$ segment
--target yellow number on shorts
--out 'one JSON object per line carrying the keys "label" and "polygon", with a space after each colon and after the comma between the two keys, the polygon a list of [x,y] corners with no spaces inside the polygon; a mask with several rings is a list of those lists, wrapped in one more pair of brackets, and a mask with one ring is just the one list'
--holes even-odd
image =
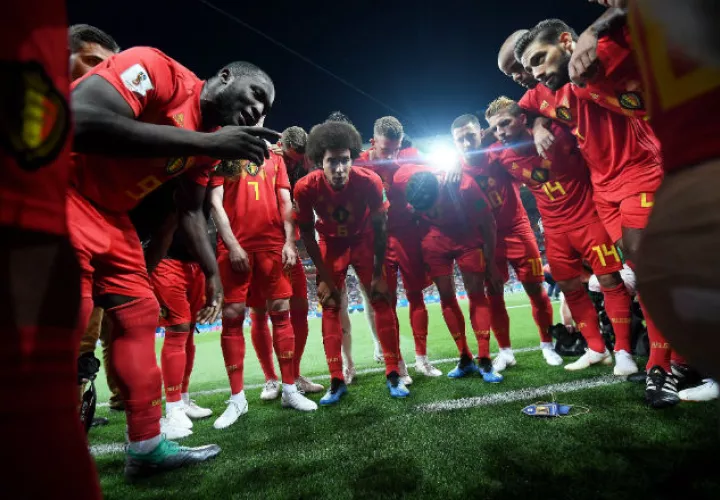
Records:
{"label": "yellow number on shorts", "polygon": [[641,193],[641,207],[644,208],[652,208],[654,205],[654,201],[651,197],[651,193]]}
{"label": "yellow number on shorts", "polygon": [[337,235],[342,237],[346,237],[348,234],[347,226],[345,225],[338,225],[337,228]]}
{"label": "yellow number on shorts", "polygon": [[541,258],[532,258],[534,259],[529,259],[530,265],[531,263],[532,275],[535,276],[542,276],[544,275],[543,270],[543,266]]}
{"label": "yellow number on shorts", "polygon": [[259,182],[255,181],[248,181],[248,185],[252,186],[254,188],[255,194],[255,199],[256,201],[259,200]]}
{"label": "yellow number on shorts", "polygon": [[138,192],[134,192],[129,190],[125,192],[127,195],[136,200],[142,199],[150,193],[162,185],[162,183],[156,176],[152,175],[143,179],[137,183]]}
{"label": "yellow number on shorts", "polygon": [[611,245],[609,249],[606,244],[601,245],[592,247],[592,250],[596,252],[598,256],[600,262],[603,267],[607,267],[606,257],[614,257],[615,262],[621,262],[620,258],[614,245]]}
{"label": "yellow number on shorts", "polygon": [[[555,201],[557,197],[566,195],[566,192],[562,186],[559,182],[547,182],[542,185],[543,190],[551,201]],[[555,195],[552,193],[559,193],[559,195]]]}

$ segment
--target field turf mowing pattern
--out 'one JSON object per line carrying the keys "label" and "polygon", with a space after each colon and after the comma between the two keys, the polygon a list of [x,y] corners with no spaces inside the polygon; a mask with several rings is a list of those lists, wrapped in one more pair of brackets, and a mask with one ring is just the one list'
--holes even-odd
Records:
{"label": "field turf mowing pattern", "polygon": [[[215,442],[224,449],[219,457],[208,463],[151,478],[135,485],[127,485],[122,476],[124,457],[118,445],[124,441],[125,415],[100,407],[96,415],[110,417],[111,425],[91,430],[90,439],[106,499],[263,499],[486,498],[584,498],[633,499],[720,498],[720,478],[717,473],[718,405],[684,403],[670,410],[654,411],[643,404],[644,385],[626,382],[557,394],[559,402],[589,407],[590,413],[569,418],[534,419],[521,414],[522,407],[550,396],[525,399],[515,391],[584,380],[608,381],[609,368],[597,367],[573,373],[546,365],[539,351],[515,353],[519,365],[505,372],[505,382],[486,385],[479,376],[460,380],[415,376],[409,399],[391,400],[381,371],[360,375],[340,405],[305,414],[280,408],[280,401],[264,402],[259,399],[260,389],[246,390],[250,411],[228,430],[216,431],[211,423],[224,410],[229,391],[217,334],[196,335],[197,354],[190,392],[222,389],[218,392],[193,395],[199,405],[212,408],[215,414],[207,420],[195,422],[192,436],[180,442],[192,446]],[[514,348],[537,347],[539,338],[524,294],[507,295]],[[438,305],[430,305],[429,357],[434,360],[455,357],[457,352],[445,326]],[[353,352],[358,369],[381,367],[372,360],[372,341],[362,314],[353,315]],[[320,333],[320,320],[311,320],[308,345],[303,361],[303,372],[310,377],[327,374]],[[427,412],[420,405],[509,392],[513,401],[458,410]],[[247,332],[246,386],[264,382]],[[406,309],[399,309],[403,352],[409,365],[415,361]],[[100,373],[98,388],[101,402],[107,399],[108,392]],[[437,366],[446,374],[455,364],[447,361]],[[470,346],[476,345],[468,323]],[[467,317],[466,300],[461,305]]]}

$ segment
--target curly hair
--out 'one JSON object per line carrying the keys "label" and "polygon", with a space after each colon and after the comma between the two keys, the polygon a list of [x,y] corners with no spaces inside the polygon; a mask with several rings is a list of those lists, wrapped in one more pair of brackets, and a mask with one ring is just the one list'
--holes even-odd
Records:
{"label": "curly hair", "polygon": [[373,130],[376,137],[385,137],[391,140],[399,140],[403,137],[404,131],[402,124],[398,119],[392,116],[386,116],[380,118],[375,121]]}
{"label": "curly hair", "polygon": [[291,126],[283,131],[281,137],[281,143],[284,149],[291,149],[301,154],[304,153],[307,145],[308,135],[304,129],[298,126]]}
{"label": "curly hair", "polygon": [[353,160],[358,158],[362,149],[362,141],[360,135],[353,125],[343,122],[329,121],[313,127],[308,136],[306,153],[312,162],[318,165],[322,163],[326,151],[331,150],[340,150],[349,149]]}
{"label": "curly hair", "polygon": [[513,116],[518,116],[524,112],[517,103],[517,102],[505,96],[500,96],[489,104],[485,114],[486,119],[490,119],[492,117],[505,112],[509,113]]}
{"label": "curly hair", "polygon": [[343,122],[348,124],[353,125],[353,122],[349,118],[349,117],[340,111],[332,111],[329,115],[325,121],[328,122]]}
{"label": "curly hair", "polygon": [[578,36],[574,29],[562,20],[556,19],[548,19],[541,22],[519,38],[515,46],[514,54],[517,61],[521,61],[523,55],[535,40],[539,40],[545,43],[557,43],[561,34],[567,32],[572,35],[573,40],[577,40]]}

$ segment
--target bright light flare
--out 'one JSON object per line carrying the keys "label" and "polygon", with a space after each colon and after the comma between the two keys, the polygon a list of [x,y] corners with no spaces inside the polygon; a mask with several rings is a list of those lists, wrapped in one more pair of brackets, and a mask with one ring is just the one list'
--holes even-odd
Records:
{"label": "bright light flare", "polygon": [[438,141],[431,145],[428,157],[429,163],[433,166],[447,171],[453,168],[459,162],[460,157],[456,149],[450,143]]}

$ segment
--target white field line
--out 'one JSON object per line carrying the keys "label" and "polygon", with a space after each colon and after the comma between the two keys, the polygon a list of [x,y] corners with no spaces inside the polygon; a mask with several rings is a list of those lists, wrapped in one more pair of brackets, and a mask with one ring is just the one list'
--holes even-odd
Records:
{"label": "white field line", "polygon": [[[191,397],[210,395],[229,391],[229,386],[227,387],[219,388],[208,390],[194,392],[190,393]],[[357,375],[371,374],[376,373],[381,373],[385,371],[384,365],[376,367],[363,369],[357,371]],[[431,360],[433,364],[438,364],[457,363],[458,357],[435,360]],[[513,353],[519,353],[537,351],[542,349],[538,346],[534,347],[513,349]],[[325,374],[307,378],[314,381],[325,380],[330,380],[330,374]],[[250,390],[259,389],[264,387],[264,383],[259,384],[244,385],[244,390]],[[106,407],[110,404],[107,402],[97,403],[97,407]],[[490,354],[497,354],[496,352]]]}
{"label": "white field line", "polygon": [[435,402],[416,406],[416,410],[422,412],[437,412],[464,409],[501,404],[531,399],[556,393],[564,393],[623,383],[624,379],[611,376],[603,376],[594,378],[570,382],[554,384],[533,388],[522,389],[483,396]]}

